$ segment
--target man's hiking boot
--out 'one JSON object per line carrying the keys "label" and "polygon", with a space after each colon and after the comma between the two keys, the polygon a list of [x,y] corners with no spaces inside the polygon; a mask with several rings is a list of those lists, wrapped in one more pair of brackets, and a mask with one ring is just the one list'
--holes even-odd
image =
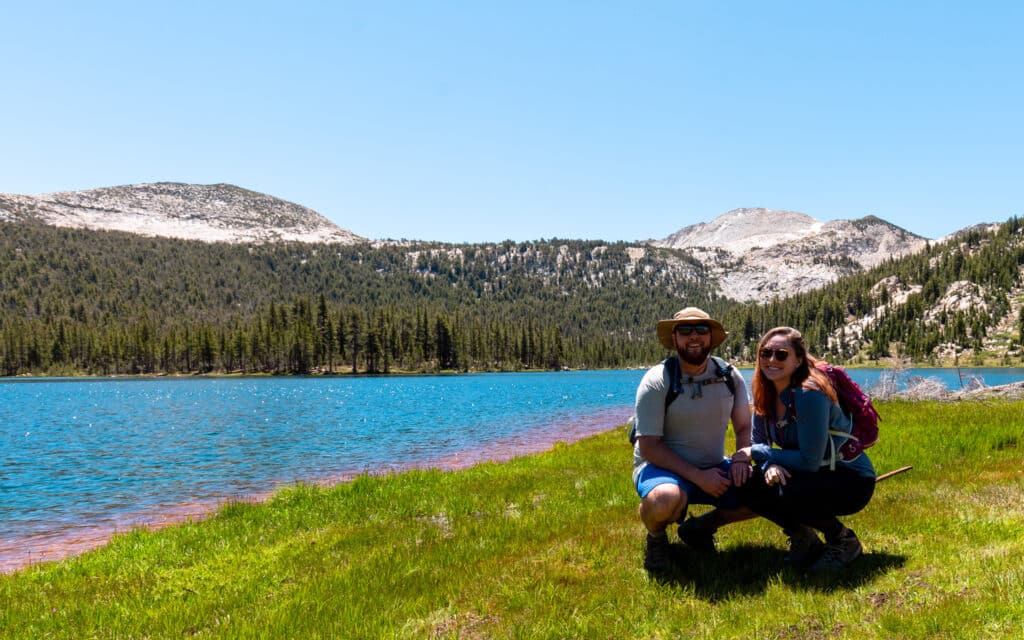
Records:
{"label": "man's hiking boot", "polygon": [[644,559],[644,567],[651,575],[663,575],[670,571],[672,565],[670,555],[670,546],[667,535],[653,536],[649,532],[646,539],[646,545]]}
{"label": "man's hiking boot", "polygon": [[821,556],[825,547],[814,530],[804,525],[798,525],[789,532],[789,551],[783,561],[793,568],[803,570],[815,563]]}
{"label": "man's hiking boot", "polygon": [[863,554],[863,549],[861,543],[854,532],[845,527],[836,542],[826,544],[821,556],[810,568],[811,573],[825,573],[841,569]]}
{"label": "man's hiking boot", "polygon": [[680,538],[687,546],[699,551],[706,552],[716,552],[714,537],[715,530],[699,525],[693,517],[685,520],[678,528],[678,534]]}

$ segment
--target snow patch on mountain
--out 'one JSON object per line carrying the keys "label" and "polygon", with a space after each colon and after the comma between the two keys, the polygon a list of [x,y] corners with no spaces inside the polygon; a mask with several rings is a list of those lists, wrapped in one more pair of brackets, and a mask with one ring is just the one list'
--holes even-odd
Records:
{"label": "snow patch on mountain", "polygon": [[54,226],[121,231],[143,235],[199,240],[207,242],[260,243],[284,241],[351,244],[364,241],[361,237],[334,224],[315,211],[287,201],[227,184],[197,185],[174,183],[155,183],[121,186],[83,191],[54,193],[35,196],[0,194],[0,220],[17,221],[35,221]]}

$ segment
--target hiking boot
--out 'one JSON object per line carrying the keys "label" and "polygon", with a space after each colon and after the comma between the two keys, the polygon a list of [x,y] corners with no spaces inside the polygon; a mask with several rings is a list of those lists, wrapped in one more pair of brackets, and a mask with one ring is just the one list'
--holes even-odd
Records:
{"label": "hiking boot", "polygon": [[811,573],[824,573],[841,569],[863,554],[863,549],[861,543],[854,532],[849,529],[844,529],[836,542],[826,544],[821,556],[810,568]]}
{"label": "hiking boot", "polygon": [[685,520],[678,528],[678,534],[681,540],[688,546],[694,549],[704,552],[716,552],[714,537],[715,530],[700,525],[692,517]]}
{"label": "hiking boot", "polygon": [[789,551],[784,558],[784,562],[796,569],[805,569],[817,561],[822,554],[825,546],[812,528],[803,525],[799,525],[789,532]]}
{"label": "hiking boot", "polygon": [[659,575],[667,573],[671,569],[670,546],[667,535],[652,536],[649,532],[646,541],[646,546],[644,560],[644,568],[651,574]]}

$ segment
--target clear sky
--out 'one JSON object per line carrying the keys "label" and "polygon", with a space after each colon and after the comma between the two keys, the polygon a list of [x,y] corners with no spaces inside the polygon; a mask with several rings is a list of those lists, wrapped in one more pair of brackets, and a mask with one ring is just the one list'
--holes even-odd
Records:
{"label": "clear sky", "polygon": [[1024,2],[737,1],[603,2],[376,1],[372,2],[35,2],[6,3],[0,29],[0,193],[36,194],[147,182],[229,183],[297,202],[364,237],[466,242],[566,238],[625,240],[657,238],[739,207],[790,209],[824,220],[875,215],[932,239],[978,222],[1000,222],[1024,210]]}

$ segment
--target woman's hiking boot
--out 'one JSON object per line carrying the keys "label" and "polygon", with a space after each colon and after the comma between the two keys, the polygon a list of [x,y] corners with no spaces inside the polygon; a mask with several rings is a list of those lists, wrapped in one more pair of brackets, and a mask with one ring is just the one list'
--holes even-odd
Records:
{"label": "woman's hiking boot", "polygon": [[861,543],[854,532],[845,527],[836,541],[827,543],[821,556],[810,568],[811,573],[824,573],[841,569],[863,554],[863,549]]}
{"label": "woman's hiking boot", "polygon": [[678,534],[680,538],[687,546],[703,552],[716,552],[714,537],[715,530],[702,525],[697,522],[695,518],[691,517],[678,526]]}
{"label": "woman's hiking boot", "polygon": [[822,556],[825,546],[813,529],[804,525],[797,525],[791,530],[785,531],[789,536],[789,551],[785,557],[784,562],[796,569],[803,570],[815,563]]}
{"label": "woman's hiking boot", "polygon": [[663,534],[655,537],[648,532],[646,540],[646,545],[644,559],[644,567],[650,574],[658,576],[663,575],[669,572],[672,566],[670,555],[670,546],[667,535]]}

